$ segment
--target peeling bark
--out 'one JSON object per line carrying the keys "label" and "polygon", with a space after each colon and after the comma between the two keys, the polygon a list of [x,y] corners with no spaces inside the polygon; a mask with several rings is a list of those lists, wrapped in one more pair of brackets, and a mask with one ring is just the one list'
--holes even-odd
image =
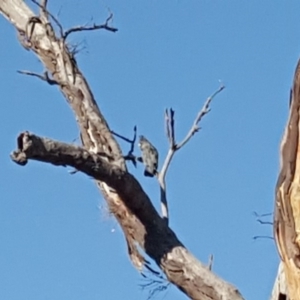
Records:
{"label": "peeling bark", "polygon": [[29,159],[64,166],[71,166],[95,178],[96,182],[115,217],[118,221],[124,233],[131,259],[136,268],[141,270],[146,262],[138,250],[137,245],[143,249],[157,264],[166,275],[167,279],[174,284],[189,297],[196,300],[243,300],[242,296],[236,288],[220,278],[195,258],[184,246],[155,210],[150,200],[136,179],[128,173],[120,147],[112,135],[108,125],[97,104],[87,82],[78,67],[75,59],[65,43],[64,35],[57,36],[48,18],[50,14],[41,9],[41,16],[35,16],[22,0],[0,0],[0,12],[14,25],[17,30],[20,42],[26,49],[34,52],[43,64],[48,73],[44,74],[43,79],[49,83],[57,85],[74,112],[81,134],[83,148],[77,147],[48,139],[35,136],[26,131],[18,137],[18,148],[12,155],[12,159],[21,165],[25,165]]}
{"label": "peeling bark", "polygon": [[300,98],[300,61],[299,61],[295,72],[293,85],[290,97],[290,110],[289,117],[281,145],[281,168],[276,187],[276,196],[274,216],[274,234],[278,250],[283,264],[287,285],[288,295],[291,300],[296,300],[300,299],[300,167],[299,138],[300,123],[299,120]]}

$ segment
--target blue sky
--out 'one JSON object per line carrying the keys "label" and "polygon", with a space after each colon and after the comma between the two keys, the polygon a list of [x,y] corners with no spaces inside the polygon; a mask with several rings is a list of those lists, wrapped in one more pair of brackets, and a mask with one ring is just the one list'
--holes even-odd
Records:
{"label": "blue sky", "polygon": [[[101,109],[112,129],[126,136],[131,136],[133,126],[137,124],[139,133],[149,138],[159,149],[162,162],[167,150],[167,140],[164,133],[163,111],[170,106],[176,111],[176,133],[179,140],[183,138],[204,101],[219,85],[220,79],[227,87],[212,103],[212,110],[201,124],[202,129],[175,157],[167,178],[171,226],[181,240],[201,261],[206,262],[210,254],[214,255],[213,271],[238,287],[246,299],[264,300],[269,297],[277,269],[278,257],[273,241],[268,239],[253,240],[253,236],[273,234],[271,226],[257,224],[252,212],[265,213],[273,211],[274,189],[278,173],[278,148],[287,117],[289,92],[300,49],[300,22],[299,17],[300,3],[295,1],[182,1],[92,1],[50,0],[49,6],[54,15],[60,11],[60,19],[65,27],[82,24],[92,19],[101,22],[105,20],[108,6],[114,13],[113,25],[120,29],[116,34],[100,31],[72,35],[68,42],[83,45],[77,60],[89,83]],[[147,293],[138,286],[144,282],[129,261],[123,235],[115,220],[107,214],[104,201],[92,180],[82,174],[70,175],[68,170],[32,161],[24,168],[10,162],[9,153],[16,148],[16,135],[24,130],[70,143],[79,136],[72,112],[57,89],[36,79],[17,74],[17,69],[44,72],[36,57],[18,44],[13,27],[1,16],[0,21],[0,75],[1,121],[0,180],[1,203],[0,218],[0,298],[12,300],[109,299],[147,299]],[[155,205],[159,208],[159,191],[156,181],[143,177],[143,167],[135,169],[129,166],[130,171],[139,179]],[[167,292],[157,296],[157,299],[187,299],[182,293],[172,286]],[[124,151],[128,149],[126,144],[122,144]]]}

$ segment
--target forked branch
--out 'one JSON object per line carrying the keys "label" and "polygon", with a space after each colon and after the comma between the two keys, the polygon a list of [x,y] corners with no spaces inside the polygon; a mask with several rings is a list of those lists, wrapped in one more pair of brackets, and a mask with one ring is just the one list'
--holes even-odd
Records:
{"label": "forked branch", "polygon": [[175,117],[174,119],[175,111],[172,109],[165,111],[165,124],[167,137],[169,141],[169,149],[161,170],[158,175],[158,179],[160,186],[160,193],[161,205],[162,217],[168,225],[169,220],[168,205],[166,193],[166,180],[165,180],[168,169],[175,152],[182,148],[191,138],[200,129],[199,124],[202,119],[210,110],[210,105],[215,96],[221,92],[225,87],[223,83],[211,96],[207,98],[202,108],[197,115],[189,131],[186,136],[181,142],[177,144],[175,138]]}
{"label": "forked branch", "polygon": [[117,137],[121,139],[130,144],[130,149],[127,154],[127,155],[124,156],[124,159],[127,160],[131,161],[136,168],[136,163],[138,159],[134,154],[134,148],[137,136],[137,126],[134,126],[133,132],[134,130],[134,135],[132,140],[111,130],[111,133]]}
{"label": "forked branch", "polygon": [[[49,30],[49,24],[44,22],[41,16],[36,17],[26,4],[22,0],[0,1],[0,11],[18,31],[24,33],[29,45],[27,45],[40,60],[51,77],[59,83],[59,88],[74,112],[80,131],[83,148],[76,147],[47,140],[25,133],[21,134],[18,139],[18,149],[12,157],[21,164],[25,164],[29,158],[52,163],[56,165],[69,165],[98,179],[96,183],[108,204],[109,208],[118,221],[126,239],[131,260],[137,269],[141,270],[145,264],[145,260],[139,250],[143,251],[152,258],[165,274],[167,279],[174,284],[191,299],[212,300],[242,300],[243,298],[236,288],[222,279],[212,272],[192,255],[183,245],[172,230],[163,221],[153,206],[149,198],[139,183],[127,170],[123,155],[119,145],[113,136],[105,119],[98,106],[85,77],[73,61],[73,57],[63,39],[56,36],[54,30]],[[77,155],[84,161],[83,165],[76,161]]]}

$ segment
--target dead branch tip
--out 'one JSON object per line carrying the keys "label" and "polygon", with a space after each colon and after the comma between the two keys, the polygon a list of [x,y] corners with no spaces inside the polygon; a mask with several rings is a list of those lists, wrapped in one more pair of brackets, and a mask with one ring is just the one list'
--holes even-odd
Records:
{"label": "dead branch tip", "polygon": [[221,82],[220,87],[206,100],[202,108],[198,113],[189,131],[184,139],[178,144],[176,143],[175,132],[174,123],[175,125],[175,112],[172,108],[166,109],[164,114],[165,120],[165,124],[166,134],[169,141],[169,149],[166,157],[160,172],[157,177],[160,185],[160,195],[162,216],[168,225],[169,219],[168,206],[166,192],[166,183],[165,179],[168,168],[175,153],[177,151],[185,145],[191,138],[194,134],[200,130],[199,124],[201,120],[210,110],[210,104],[216,95],[220,93],[225,87]]}
{"label": "dead branch tip", "polygon": [[63,35],[63,39],[67,39],[67,38],[71,33],[83,31],[91,31],[103,29],[108,30],[106,31],[117,32],[118,30],[118,29],[109,25],[109,23],[113,18],[113,13],[110,13],[104,24],[98,25],[99,24],[94,24],[91,26],[86,25],[76,26],[69,29],[65,31],[65,32]]}

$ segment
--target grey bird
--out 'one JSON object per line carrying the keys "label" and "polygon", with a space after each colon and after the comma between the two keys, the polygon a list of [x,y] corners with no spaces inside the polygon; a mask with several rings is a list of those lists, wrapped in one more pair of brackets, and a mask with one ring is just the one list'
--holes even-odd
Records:
{"label": "grey bird", "polygon": [[138,146],[140,147],[142,154],[142,160],[145,166],[145,168],[144,175],[148,177],[152,177],[157,174],[158,162],[158,152],[156,148],[143,136],[142,135],[139,137],[139,141]]}

